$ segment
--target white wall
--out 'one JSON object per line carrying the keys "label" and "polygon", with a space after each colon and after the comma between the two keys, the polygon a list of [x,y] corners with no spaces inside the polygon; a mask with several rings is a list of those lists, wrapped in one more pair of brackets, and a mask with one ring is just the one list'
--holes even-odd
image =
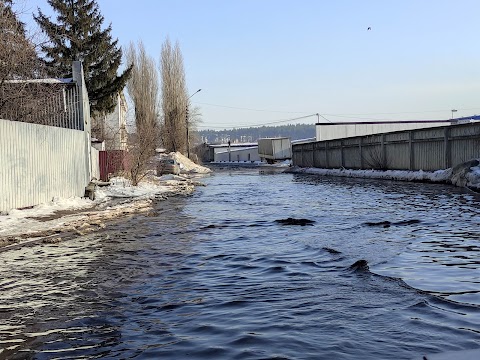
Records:
{"label": "white wall", "polygon": [[425,128],[444,126],[449,125],[449,123],[443,122],[434,122],[430,123],[422,122],[416,123],[397,123],[387,124],[383,123],[375,124],[334,124],[316,125],[316,141],[321,141],[346,138],[350,137],[363,136],[384,133]]}
{"label": "white wall", "polygon": [[275,160],[283,160],[291,158],[291,145],[290,138],[263,138],[258,140],[259,154],[260,158]]}
{"label": "white wall", "polygon": [[230,157],[229,156],[229,151],[217,152],[214,155],[214,162],[229,161],[229,157],[232,161],[237,162],[256,161],[260,161],[258,153],[258,147],[251,147],[244,149],[239,149],[235,148],[235,150],[230,150]]}
{"label": "white wall", "polygon": [[[249,149],[253,147],[257,147],[257,145],[247,145],[245,146],[232,146],[229,148],[233,151],[240,150]],[[214,151],[214,153],[222,153],[226,151],[228,151],[228,145],[224,145],[226,146],[219,146],[213,147]]]}
{"label": "white wall", "polygon": [[126,116],[127,108],[125,99],[122,94],[118,94],[116,100],[116,106],[113,112],[105,116],[105,134],[106,148],[109,150],[127,150]]}
{"label": "white wall", "polygon": [[98,180],[100,179],[100,175],[99,156],[99,150],[95,148],[92,145],[91,154],[91,165],[92,163],[91,175],[92,179],[96,179]]}
{"label": "white wall", "polygon": [[9,209],[26,207],[50,201],[55,197],[64,197],[83,196],[90,176],[85,164],[89,162],[86,158],[88,155],[85,150],[85,135],[84,131],[34,124],[4,120],[0,120],[0,211],[8,211]]}

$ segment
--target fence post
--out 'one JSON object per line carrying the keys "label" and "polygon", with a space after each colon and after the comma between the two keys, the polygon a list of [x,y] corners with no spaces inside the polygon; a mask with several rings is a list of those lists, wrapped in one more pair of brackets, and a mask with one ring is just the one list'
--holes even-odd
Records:
{"label": "fence post", "polygon": [[309,166],[314,167],[315,167],[315,144],[312,144],[312,164]]}
{"label": "fence post", "polygon": [[360,169],[364,170],[363,148],[362,150],[363,142],[363,138],[361,137],[359,137],[359,146],[360,164]]}
{"label": "fence post", "polygon": [[341,165],[344,169],[345,167],[344,150],[344,142],[342,139],[340,144],[341,148]]}
{"label": "fence post", "polygon": [[303,153],[303,149],[305,146],[305,144],[301,144],[303,145],[300,145],[300,149],[302,150],[300,153],[300,159],[302,159],[300,163],[301,163],[300,165],[301,167],[305,167],[305,159]]}
{"label": "fence post", "polygon": [[75,81],[79,103],[80,115],[80,120],[82,124],[81,130],[83,130],[85,134],[85,151],[84,155],[85,163],[85,182],[86,186],[90,182],[92,170],[91,157],[91,134],[90,113],[89,100],[84,77],[82,62],[78,61],[74,61],[72,64],[72,72],[73,80]]}
{"label": "fence post", "polygon": [[450,126],[449,128],[448,126],[444,128],[444,164],[446,169],[451,167],[451,143],[449,140],[450,130]]}
{"label": "fence post", "polygon": [[325,168],[329,168],[328,153],[328,143],[329,142],[325,141]]}
{"label": "fence post", "polygon": [[312,144],[313,152],[313,162],[312,166],[315,167],[316,167],[316,149],[317,151],[316,147],[317,149],[316,143],[314,143]]}
{"label": "fence post", "polygon": [[385,135],[383,132],[381,135],[381,159],[382,163],[384,163],[386,168],[388,168],[387,163],[386,151],[385,140]]}
{"label": "fence post", "polygon": [[409,131],[409,170],[412,171],[414,170],[415,157],[414,156],[414,133],[413,131]]}

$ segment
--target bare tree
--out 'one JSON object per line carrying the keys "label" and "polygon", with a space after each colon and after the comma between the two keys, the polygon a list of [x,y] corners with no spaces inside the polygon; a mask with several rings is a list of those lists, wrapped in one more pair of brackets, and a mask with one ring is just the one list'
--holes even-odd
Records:
{"label": "bare tree", "polygon": [[36,54],[35,46],[31,40],[27,37],[24,25],[18,19],[18,14],[12,9],[13,1],[9,0],[0,0],[0,82],[2,83],[7,80],[14,80],[31,79],[35,78],[40,66],[40,62]]}
{"label": "bare tree", "polygon": [[[0,0],[0,117],[5,119],[32,122],[37,122],[40,112],[44,120],[55,107],[46,100],[55,97],[54,103],[58,102],[58,95],[62,88],[59,84],[37,80],[45,76],[45,68],[37,56],[35,44],[25,31],[24,24],[18,20],[18,15],[13,8],[14,2],[10,0]],[[40,106],[47,102],[49,106]]]}
{"label": "bare tree", "polygon": [[186,154],[187,146],[186,114],[188,101],[187,97],[185,75],[183,63],[183,58],[177,41],[173,48],[168,37],[162,46],[160,68],[162,83],[162,107],[163,113],[162,136],[162,142],[167,151],[180,151]]}
{"label": "bare tree", "polygon": [[378,144],[379,145],[372,145],[365,147],[365,154],[363,158],[364,161],[369,168],[377,170],[388,170],[390,166],[388,159],[386,158],[386,154],[382,145]]}
{"label": "bare tree", "polygon": [[[202,122],[202,116],[200,107],[196,106],[189,111],[188,120],[188,128],[189,126],[188,138],[190,149],[194,149],[201,143],[201,139],[198,133],[198,127]],[[190,156],[197,164],[201,158],[197,152],[193,152]]]}
{"label": "bare tree", "polygon": [[158,104],[158,95],[159,91],[158,80],[158,75],[155,62],[146,52],[143,43],[139,42],[136,46],[132,42],[126,52],[127,63],[133,65],[131,76],[127,83],[127,90],[133,104],[136,132],[129,145],[129,173],[134,187],[146,175],[148,162],[155,153],[155,149],[159,141]]}

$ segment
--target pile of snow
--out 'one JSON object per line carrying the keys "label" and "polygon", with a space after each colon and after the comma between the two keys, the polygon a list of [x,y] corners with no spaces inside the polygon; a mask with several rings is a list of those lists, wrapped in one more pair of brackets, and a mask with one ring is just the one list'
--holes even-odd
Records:
{"label": "pile of snow", "polygon": [[115,177],[110,179],[110,185],[106,187],[100,187],[95,190],[96,202],[97,203],[111,199],[126,198],[149,199],[155,198],[158,194],[165,193],[172,191],[171,186],[166,185],[162,185],[158,182],[151,181],[151,177],[147,177],[136,186],[132,185],[130,180],[122,177]]}
{"label": "pile of snow", "polygon": [[92,201],[87,198],[72,197],[67,199],[57,198],[50,202],[37,205],[29,209],[18,210],[14,209],[5,214],[0,214],[0,246],[3,238],[11,236],[18,236],[22,234],[34,234],[50,232],[56,229],[60,231],[69,231],[74,228],[80,223],[91,220],[92,216],[101,219],[106,219],[121,215],[125,213],[139,211],[149,211],[154,199],[165,198],[170,195],[183,194],[187,195],[193,192],[195,187],[198,183],[182,176],[168,175],[157,177],[152,174],[148,174],[137,186],[133,186],[130,180],[120,177],[115,177],[110,180],[110,185],[97,187],[95,191],[96,200]]}
{"label": "pile of snow", "polygon": [[289,159],[273,164],[273,166],[282,167],[290,167],[292,165],[292,161]]}
{"label": "pile of snow", "polygon": [[312,174],[327,176],[332,176],[381,179],[392,180],[443,183],[452,184],[461,187],[465,187],[475,191],[480,191],[480,160],[475,159],[447,169],[430,172],[421,170],[417,171],[385,170],[387,171],[375,170],[367,170],[337,169],[307,168],[292,167],[288,172]]}
{"label": "pile of snow", "polygon": [[457,186],[466,187],[472,190],[476,191],[480,191],[480,159],[474,159],[458,165],[453,168],[450,180],[451,183]]}
{"label": "pile of snow", "polygon": [[338,169],[307,168],[300,168],[296,167],[288,172],[314,174],[328,176],[335,176],[346,177],[363,178],[384,179],[389,180],[412,181],[447,182],[452,170],[439,170],[434,172],[416,171],[411,171],[389,170],[385,171],[377,170],[368,170]]}
{"label": "pile of snow", "polygon": [[173,152],[169,154],[169,156],[175,159],[180,165],[181,171],[184,172],[202,174],[206,174],[211,172],[212,171],[208,168],[204,167],[195,163],[185,156],[178,152]]}

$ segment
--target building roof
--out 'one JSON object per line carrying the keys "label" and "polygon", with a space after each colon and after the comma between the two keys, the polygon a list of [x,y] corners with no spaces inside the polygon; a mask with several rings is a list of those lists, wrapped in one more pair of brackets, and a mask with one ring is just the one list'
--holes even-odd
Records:
{"label": "building roof", "polygon": [[337,125],[367,125],[390,124],[417,124],[426,123],[424,124],[433,123],[455,123],[459,121],[470,120],[480,120],[480,115],[472,115],[474,116],[469,116],[457,118],[454,118],[446,120],[411,120],[389,121],[371,121],[349,122],[343,122],[317,123],[314,125],[324,125],[328,126]]}
{"label": "building roof", "polygon": [[18,84],[27,84],[31,83],[48,84],[72,84],[74,83],[73,78],[58,79],[54,78],[49,78],[45,79],[37,79],[17,80],[6,80],[5,83]]}
{"label": "building roof", "polygon": [[[255,147],[259,145],[256,143],[233,143],[231,144],[230,145],[230,147]],[[215,148],[229,147],[229,146],[228,144],[214,144],[216,145],[210,144],[206,144],[210,147]]]}

